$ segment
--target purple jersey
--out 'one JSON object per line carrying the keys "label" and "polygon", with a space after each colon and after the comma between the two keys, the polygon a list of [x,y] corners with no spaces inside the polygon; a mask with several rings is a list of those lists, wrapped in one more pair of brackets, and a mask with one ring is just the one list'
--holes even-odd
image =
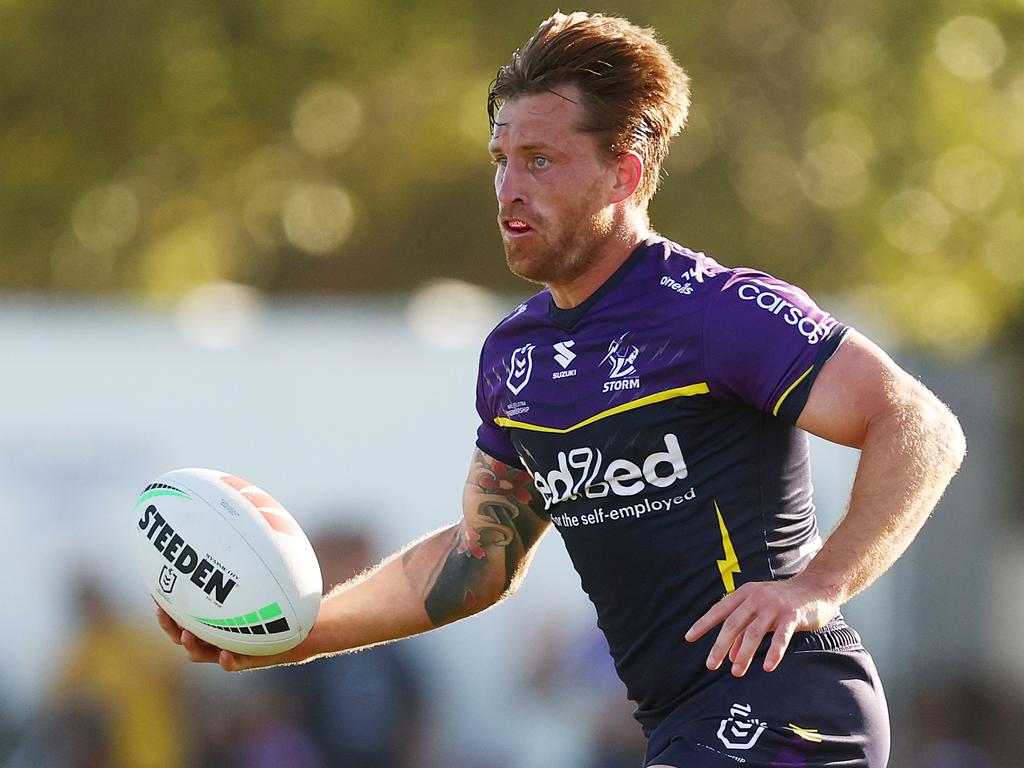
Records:
{"label": "purple jersey", "polygon": [[545,290],[525,302],[495,328],[483,345],[476,403],[481,418],[477,446],[489,455],[529,471],[594,606],[618,671],[638,709],[636,718],[651,728],[674,707],[723,672],[710,672],[703,666],[715,632],[691,646],[682,635],[720,596],[745,582],[785,578],[800,571],[821,546],[812,500],[806,434],[794,427],[816,375],[848,330],[796,287],[755,270],[724,268],[713,260],[658,237],[640,245],[616,273],[579,307],[561,311]]}

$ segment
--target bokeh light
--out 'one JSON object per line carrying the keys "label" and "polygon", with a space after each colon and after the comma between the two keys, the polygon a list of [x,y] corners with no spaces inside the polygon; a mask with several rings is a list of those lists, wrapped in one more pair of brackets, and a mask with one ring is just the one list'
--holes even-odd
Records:
{"label": "bokeh light", "polygon": [[184,294],[178,303],[176,310],[176,321],[183,335],[194,344],[211,349],[220,350],[231,348],[240,344],[257,325],[260,311],[260,301],[258,293],[250,287],[225,281],[201,284]]}
{"label": "bokeh light", "polygon": [[162,301],[176,297],[198,285],[228,279],[242,259],[241,243],[230,222],[221,217],[200,213],[192,208],[196,201],[180,200],[164,214],[174,222],[152,240],[144,252],[142,266],[142,282],[148,295],[153,298]]}
{"label": "bokeh light", "polygon": [[1006,55],[1006,44],[998,27],[988,19],[976,16],[959,16],[944,24],[936,35],[936,55],[949,72],[965,80],[973,81],[988,78],[1001,66]]}
{"label": "bokeh light", "polygon": [[441,279],[425,284],[412,295],[406,309],[406,319],[413,332],[426,343],[442,349],[452,349],[478,346],[502,314],[502,305],[486,289],[460,280]]}
{"label": "bokeh light", "polygon": [[84,247],[97,254],[109,253],[127,244],[136,233],[139,220],[139,206],[134,192],[125,185],[114,184],[94,188],[77,201],[72,208],[71,222],[74,233]]}
{"label": "bokeh light", "polygon": [[327,158],[336,156],[346,151],[357,138],[362,124],[362,108],[357,98],[344,86],[338,83],[321,83],[307,89],[298,99],[292,115],[292,131],[296,141],[301,148],[314,157]]}
{"label": "bokeh light", "polygon": [[948,202],[964,211],[979,211],[990,207],[998,197],[1004,184],[1004,174],[999,164],[987,152],[976,146],[968,145],[951,149],[942,156],[936,166],[934,174],[935,186],[940,195]]}
{"label": "bokeh light", "polygon": [[[117,4],[51,15],[55,0],[0,2],[0,289],[80,291],[165,301],[210,281],[232,280],[278,293],[390,293],[448,275],[510,293],[530,290],[505,270],[493,229],[493,200],[486,155],[486,92],[497,69],[530,31],[534,13],[517,6],[517,23],[493,25],[476,9],[453,14],[434,0],[416,6],[346,3],[141,6],[123,14]],[[858,280],[899,281],[934,251],[958,253],[959,268],[1004,316],[993,327],[1008,332],[1024,320],[1024,303],[1005,300],[1002,279],[1013,256],[1006,219],[1024,208],[1024,21],[1018,0],[916,5],[912,11],[878,3],[731,0],[679,9],[614,2],[605,9],[653,26],[691,76],[693,103],[688,127],[671,143],[651,225],[688,245],[780,274],[799,275],[813,296],[851,291]],[[907,340],[930,344],[909,312],[886,306]],[[372,238],[375,258],[362,259],[359,245]],[[889,253],[881,269],[869,254]]]}
{"label": "bokeh light", "polygon": [[819,115],[810,122],[805,133],[805,144],[808,148],[823,144],[832,144],[845,145],[864,162],[870,162],[876,155],[876,143],[868,124],[854,113],[843,111],[830,111]]}
{"label": "bokeh light", "polygon": [[891,244],[908,253],[922,255],[931,253],[939,248],[949,233],[951,220],[948,210],[936,196],[927,191],[918,189],[907,189],[890,198],[882,207],[880,213],[880,223],[884,236]]}
{"label": "bokeh light", "polygon": [[293,245],[313,255],[322,256],[335,252],[348,238],[354,226],[355,212],[350,195],[341,186],[322,183],[297,184],[287,192],[284,202],[282,216],[285,235]]}
{"label": "bokeh light", "polygon": [[810,148],[800,164],[800,180],[803,191],[812,202],[824,208],[839,209],[848,207],[860,201],[868,190],[869,178],[866,166],[861,156],[846,144],[822,143]]}

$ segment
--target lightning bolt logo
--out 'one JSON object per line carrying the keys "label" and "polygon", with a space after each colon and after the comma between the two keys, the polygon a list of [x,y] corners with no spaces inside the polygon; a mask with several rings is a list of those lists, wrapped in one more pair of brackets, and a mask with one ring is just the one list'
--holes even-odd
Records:
{"label": "lightning bolt logo", "polygon": [[735,589],[734,575],[741,572],[736,554],[731,541],[730,535],[719,507],[716,500],[714,504],[719,524],[725,558],[716,561],[727,593],[732,593]]}

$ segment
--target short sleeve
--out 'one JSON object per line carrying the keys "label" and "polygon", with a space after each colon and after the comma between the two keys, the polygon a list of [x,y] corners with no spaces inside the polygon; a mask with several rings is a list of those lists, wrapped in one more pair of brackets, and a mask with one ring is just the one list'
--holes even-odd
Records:
{"label": "short sleeve", "polygon": [[803,290],[784,281],[752,270],[734,270],[726,275],[717,293],[710,299],[704,320],[703,339],[704,370],[710,394],[715,398],[743,402],[792,423],[799,417],[814,381],[822,367],[841,344],[849,328],[820,308]]}
{"label": "short sleeve", "polygon": [[483,452],[509,465],[523,469],[522,464],[506,430],[498,427],[496,423],[493,403],[494,399],[488,391],[488,386],[483,373],[483,366],[484,354],[481,353],[481,364],[478,372],[476,392],[476,408],[481,421],[477,431],[476,445]]}

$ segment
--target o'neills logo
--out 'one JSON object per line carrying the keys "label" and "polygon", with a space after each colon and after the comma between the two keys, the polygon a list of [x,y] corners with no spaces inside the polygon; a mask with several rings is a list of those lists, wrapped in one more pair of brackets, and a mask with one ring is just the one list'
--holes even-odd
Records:
{"label": "o'neills logo", "polygon": [[612,494],[619,496],[632,496],[642,492],[650,485],[665,489],[688,475],[688,470],[676,436],[670,433],[663,436],[666,450],[652,453],[639,464],[623,458],[613,459],[605,465],[601,451],[587,446],[558,453],[556,467],[547,473],[533,472],[535,485],[545,499],[545,509],[565,500],[584,496],[588,498],[602,498]]}
{"label": "o'neills logo", "polygon": [[[154,505],[147,505],[137,527],[144,532],[153,545],[179,573],[189,576],[189,580],[208,594],[219,604],[223,604],[235,586],[237,581],[228,577],[224,571],[205,557],[201,558],[184,540],[162,516]],[[161,586],[167,591],[173,587],[173,579],[169,579],[167,574],[161,574]],[[164,586],[169,582],[170,587]]]}

